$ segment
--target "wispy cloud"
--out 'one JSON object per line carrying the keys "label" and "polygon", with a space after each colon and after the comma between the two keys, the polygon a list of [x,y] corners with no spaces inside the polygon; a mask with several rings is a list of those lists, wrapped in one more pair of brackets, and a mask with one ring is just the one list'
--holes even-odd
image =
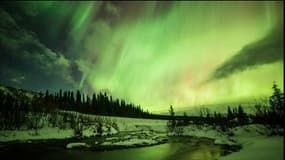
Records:
{"label": "wispy cloud", "polygon": [[268,64],[283,60],[283,25],[278,25],[278,26],[271,30],[266,36],[259,40],[255,42],[249,44],[243,47],[239,52],[223,63],[216,69],[214,71],[210,78],[210,80],[214,80],[228,77],[232,74],[251,68],[259,66],[259,65]]}

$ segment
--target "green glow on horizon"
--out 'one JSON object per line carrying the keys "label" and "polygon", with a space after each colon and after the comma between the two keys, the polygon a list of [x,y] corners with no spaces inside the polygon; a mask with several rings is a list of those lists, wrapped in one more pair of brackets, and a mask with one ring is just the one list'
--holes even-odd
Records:
{"label": "green glow on horizon", "polygon": [[[102,19],[92,20],[92,16],[96,15],[102,3],[96,2],[80,3],[74,13],[71,21],[70,30],[72,42],[70,47],[71,51],[82,45],[84,52],[78,54],[82,55],[76,62],[83,74],[79,89],[88,84],[94,91],[103,90],[108,90],[114,97],[123,98],[152,111],[166,109],[171,103],[177,108],[203,104],[224,103],[270,95],[273,80],[283,89],[283,62],[258,66],[235,74],[220,80],[208,83],[204,83],[215,68],[239,51],[244,46],[265,36],[278,20],[278,15],[283,15],[282,2],[202,2],[176,2],[169,11],[158,16],[152,16],[157,4],[153,2],[145,2],[141,4],[144,8],[143,12],[137,20],[119,19],[118,25],[112,26],[109,22]],[[113,7],[113,14],[119,14],[120,10],[116,11]],[[91,60],[97,59],[95,63]]]}

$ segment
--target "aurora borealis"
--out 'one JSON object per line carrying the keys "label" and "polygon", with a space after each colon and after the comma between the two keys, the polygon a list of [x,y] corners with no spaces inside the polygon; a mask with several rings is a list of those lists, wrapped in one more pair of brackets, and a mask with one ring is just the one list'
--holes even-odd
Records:
{"label": "aurora borealis", "polygon": [[141,2],[97,2],[11,2],[1,3],[0,12],[0,59],[0,83],[13,86],[36,90],[79,89],[90,93],[94,91],[105,91],[112,96],[125,99],[151,111],[166,110],[171,103],[177,108],[201,105],[240,102],[247,100],[269,95],[272,93],[271,86],[274,81],[283,89],[283,2],[241,2],[209,2],[205,1],[195,2],[157,2],[153,1]]}

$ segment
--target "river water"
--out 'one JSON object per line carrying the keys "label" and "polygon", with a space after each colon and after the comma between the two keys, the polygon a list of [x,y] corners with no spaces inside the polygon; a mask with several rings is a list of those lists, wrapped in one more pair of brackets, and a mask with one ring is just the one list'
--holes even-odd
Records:
{"label": "river water", "polygon": [[215,160],[220,156],[226,151],[222,147],[218,145],[214,145],[212,141],[208,140],[198,139],[193,139],[181,140],[171,141],[165,144],[147,147],[134,148],[114,150],[110,151],[99,151],[77,150],[66,150],[63,146],[57,145],[49,145],[40,143],[36,144],[20,144],[14,145],[2,146],[0,150],[0,160],[9,159],[27,159],[31,160],[35,159],[40,160]]}

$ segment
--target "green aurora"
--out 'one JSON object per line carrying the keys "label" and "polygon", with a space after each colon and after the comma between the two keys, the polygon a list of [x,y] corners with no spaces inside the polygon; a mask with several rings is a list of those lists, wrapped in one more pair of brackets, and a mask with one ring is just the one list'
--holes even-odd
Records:
{"label": "green aurora", "polygon": [[[77,65],[81,75],[80,79],[75,82],[75,86],[86,91],[106,91],[114,97],[122,98],[134,103],[139,104],[145,109],[152,111],[166,110],[170,104],[180,108],[202,105],[241,102],[270,95],[272,91],[271,86],[274,81],[283,89],[283,46],[278,50],[268,51],[263,47],[266,56],[260,58],[259,53],[251,53],[252,56],[235,62],[243,64],[247,61],[247,66],[241,68],[237,65],[231,66],[237,68],[228,71],[227,75],[216,78],[211,78],[215,71],[230,59],[241,52],[244,47],[260,40],[267,36],[275,28],[283,28],[283,2],[244,2],[240,1],[222,2],[209,2],[205,1],[195,2],[156,2],[152,1],[144,2],[97,2],[82,2],[69,4],[68,2],[27,2],[23,4],[32,16],[44,12],[46,23],[53,21],[52,26],[49,30],[49,39],[56,39],[64,29],[66,33],[66,47],[62,55]],[[279,55],[274,59],[267,59],[272,55],[271,51]],[[283,30],[278,35],[283,40]]]}

